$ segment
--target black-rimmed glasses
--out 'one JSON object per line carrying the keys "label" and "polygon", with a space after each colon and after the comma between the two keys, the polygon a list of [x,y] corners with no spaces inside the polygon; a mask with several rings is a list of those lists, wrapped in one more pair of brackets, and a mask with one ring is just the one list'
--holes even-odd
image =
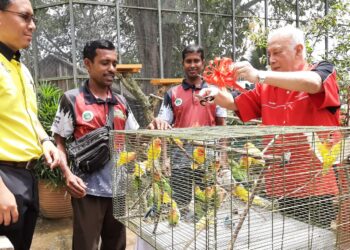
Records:
{"label": "black-rimmed glasses", "polygon": [[34,23],[38,20],[31,14],[18,12],[7,10],[2,10],[0,11],[11,13],[16,15],[22,18],[26,23],[30,23],[32,20]]}

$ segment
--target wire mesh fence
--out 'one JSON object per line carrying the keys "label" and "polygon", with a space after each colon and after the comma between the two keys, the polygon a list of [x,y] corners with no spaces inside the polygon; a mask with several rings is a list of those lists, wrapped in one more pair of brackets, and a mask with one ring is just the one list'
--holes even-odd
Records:
{"label": "wire mesh fence", "polygon": [[349,164],[350,147],[349,128],[311,127],[250,127],[232,126],[230,127],[211,127],[157,131],[146,130],[132,131],[111,131],[111,142],[115,166],[113,177],[113,191],[114,215],[130,229],[157,249],[333,249],[347,242],[350,230]]}

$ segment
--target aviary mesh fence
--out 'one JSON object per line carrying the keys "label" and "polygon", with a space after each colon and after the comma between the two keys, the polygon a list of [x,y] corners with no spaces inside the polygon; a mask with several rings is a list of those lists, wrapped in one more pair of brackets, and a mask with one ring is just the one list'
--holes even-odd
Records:
{"label": "aviary mesh fence", "polygon": [[113,176],[114,208],[114,215],[130,229],[157,249],[334,249],[349,240],[350,227],[349,164],[350,146],[349,129],[336,127],[278,127],[232,126],[230,127],[211,127],[157,131],[146,130],[132,131],[113,131],[110,138],[115,165]]}

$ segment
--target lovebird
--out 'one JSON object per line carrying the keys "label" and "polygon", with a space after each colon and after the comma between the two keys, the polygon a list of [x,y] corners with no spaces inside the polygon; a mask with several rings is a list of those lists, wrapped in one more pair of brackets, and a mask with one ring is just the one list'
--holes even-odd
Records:
{"label": "lovebird", "polygon": [[239,164],[241,168],[245,168],[246,169],[254,165],[255,166],[261,166],[261,167],[265,166],[265,161],[262,159],[256,159],[252,157],[245,155],[240,157]]}
{"label": "lovebird", "polygon": [[199,166],[200,165],[204,164],[206,155],[205,152],[205,148],[202,146],[198,146],[194,148],[193,153],[193,159],[194,161],[191,167],[193,169],[191,170],[196,170]]}
{"label": "lovebird", "polygon": [[195,189],[195,198],[200,201],[203,202],[207,201],[206,200],[206,196],[204,190],[203,192],[199,186],[196,186]]}
{"label": "lovebird", "polygon": [[[232,194],[240,199],[245,202],[247,202],[249,198],[250,194],[246,188],[243,185],[239,184],[235,186],[232,192]],[[252,205],[253,204],[263,207],[266,206],[266,205],[263,199],[255,195],[253,201]]]}
{"label": "lovebird", "polygon": [[152,166],[153,166],[153,162],[160,158],[161,152],[161,148],[162,142],[160,138],[156,138],[154,139],[153,139],[148,148],[147,153],[147,170],[150,171]]}
{"label": "lovebird", "polygon": [[262,152],[252,143],[250,142],[246,142],[248,143],[245,143],[243,147],[247,152],[247,154],[248,154],[254,157],[262,158],[263,156]]}
{"label": "lovebird", "polygon": [[133,176],[136,177],[142,177],[145,173],[146,169],[147,161],[143,161],[145,162],[136,162],[134,167]]}
{"label": "lovebird", "polygon": [[322,142],[317,142],[316,145],[319,152],[321,156],[323,161],[322,166],[322,173],[323,175],[327,174],[327,173],[329,169],[335,162],[340,155],[342,150],[342,144],[340,140],[338,143],[334,144],[329,143],[325,142],[321,143]]}
{"label": "lovebird", "polygon": [[119,167],[123,165],[127,164],[132,161],[136,159],[136,154],[135,152],[131,152],[124,151],[120,152],[116,165],[116,167]]}
{"label": "lovebird", "polygon": [[180,212],[175,201],[173,201],[170,209],[168,215],[168,219],[169,225],[173,227],[174,226],[178,225],[178,224],[180,220],[180,216],[181,218]]}

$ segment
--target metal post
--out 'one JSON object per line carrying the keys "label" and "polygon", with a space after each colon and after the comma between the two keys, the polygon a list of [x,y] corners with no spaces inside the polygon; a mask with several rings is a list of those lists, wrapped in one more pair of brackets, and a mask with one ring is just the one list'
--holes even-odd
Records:
{"label": "metal post", "polygon": [[268,26],[268,0],[264,0],[264,13],[265,17],[264,19],[265,23],[263,24],[265,24],[265,28],[269,27]]}
{"label": "metal post", "polygon": [[[327,60],[328,57],[329,44],[328,35],[328,31],[326,31],[325,40],[325,56]],[[328,15],[329,9],[329,4],[328,0],[325,0],[325,16]]]}
{"label": "metal post", "polygon": [[[120,25],[120,11],[119,0],[116,0],[116,8],[117,28],[117,37],[118,41],[117,45],[118,57],[118,63],[120,64],[122,63],[121,48],[121,44]],[[124,96],[124,90],[123,86],[122,81],[119,81],[120,94],[123,96]]]}
{"label": "metal post", "polygon": [[117,23],[117,37],[118,41],[117,45],[118,55],[118,63],[122,63],[122,59],[120,51],[121,51],[121,47],[120,40],[121,42],[120,27],[121,27],[120,22],[120,11],[119,0],[116,0],[116,13],[117,11],[116,15],[117,21],[116,19]]}
{"label": "metal post", "polygon": [[[265,25],[265,30],[267,30],[268,26],[268,3],[267,1],[269,0],[264,0],[264,11],[265,19],[264,17]],[[268,64],[266,65],[267,67],[269,63],[268,58],[268,52],[266,47],[265,54],[267,59],[266,63]]]}
{"label": "metal post", "polygon": [[200,6],[201,2],[200,4],[200,0],[197,0],[197,21],[198,37],[198,45],[201,46],[202,46],[201,31],[201,15],[200,10],[201,12]]}
{"label": "metal post", "polygon": [[232,0],[232,58],[234,62],[236,58],[236,26],[236,5],[235,0]]}
{"label": "metal post", "polygon": [[299,27],[299,17],[300,13],[299,6],[299,0],[296,0],[296,27]]}
{"label": "metal post", "polygon": [[158,16],[159,34],[159,45],[160,63],[160,77],[163,78],[164,78],[164,71],[163,66],[164,68],[163,61],[163,47],[162,30],[162,20],[161,13],[162,15],[161,6],[161,0],[158,0]]}
{"label": "metal post", "polygon": [[76,53],[75,34],[75,25],[74,21],[73,4],[73,0],[69,0],[70,21],[71,31],[72,49],[72,53],[73,71],[73,76],[74,86],[77,87],[77,66]]}
{"label": "metal post", "polygon": [[34,80],[35,84],[37,84],[39,79],[39,73],[38,62],[39,64],[38,55],[38,50],[37,46],[38,46],[37,40],[37,36],[35,32],[34,32],[33,36],[33,40],[32,44],[33,48],[34,71]]}

